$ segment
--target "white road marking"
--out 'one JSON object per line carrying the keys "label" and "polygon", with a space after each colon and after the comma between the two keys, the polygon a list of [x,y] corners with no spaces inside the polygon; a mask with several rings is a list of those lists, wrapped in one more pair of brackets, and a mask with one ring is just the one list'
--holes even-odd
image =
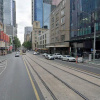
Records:
{"label": "white road marking", "polygon": [[[3,71],[0,73],[0,75],[4,72],[7,67],[7,61],[6,59],[6,64]],[[3,67],[2,66],[2,68],[3,68]]]}

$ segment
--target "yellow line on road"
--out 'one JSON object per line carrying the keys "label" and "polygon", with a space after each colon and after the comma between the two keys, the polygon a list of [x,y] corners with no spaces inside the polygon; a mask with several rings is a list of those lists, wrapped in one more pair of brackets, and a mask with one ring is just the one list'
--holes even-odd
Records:
{"label": "yellow line on road", "polygon": [[[33,89],[35,93],[35,95],[37,99],[38,100],[40,100],[39,96],[34,83],[29,72],[28,68],[24,59],[23,60],[26,67],[27,72],[32,85]],[[22,56],[22,58],[23,58],[23,57]]]}

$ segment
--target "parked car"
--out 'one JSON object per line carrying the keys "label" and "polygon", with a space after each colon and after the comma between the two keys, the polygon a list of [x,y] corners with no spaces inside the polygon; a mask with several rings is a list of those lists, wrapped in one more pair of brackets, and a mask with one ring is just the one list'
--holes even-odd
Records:
{"label": "parked car", "polygon": [[48,59],[48,55],[49,55],[51,54],[47,54],[46,53],[45,58]]}
{"label": "parked car", "polygon": [[61,61],[64,55],[62,55],[58,58],[61,59]]}
{"label": "parked car", "polygon": [[70,55],[64,55],[62,58],[63,61],[68,61],[68,57],[70,57]]}
{"label": "parked car", "polygon": [[70,58],[69,56],[67,61],[71,61],[75,62],[76,60],[76,58],[70,56]]}
{"label": "parked car", "polygon": [[44,56],[48,53],[43,53],[42,56]]}
{"label": "parked car", "polygon": [[53,55],[55,59],[59,59],[62,55],[59,53],[54,53]]}
{"label": "parked car", "polygon": [[15,54],[15,57],[19,57],[20,56],[18,52]]}
{"label": "parked car", "polygon": [[47,59],[50,60],[54,60],[55,59],[53,55],[52,54],[48,54],[50,55],[47,55]]}
{"label": "parked car", "polygon": [[41,53],[37,52],[36,51],[37,55],[41,55],[39,54]]}
{"label": "parked car", "polygon": [[37,52],[34,52],[33,55],[37,55]]}
{"label": "parked car", "polygon": [[69,61],[76,61],[76,59],[75,58],[70,56],[71,55],[64,55],[62,59],[62,60]]}

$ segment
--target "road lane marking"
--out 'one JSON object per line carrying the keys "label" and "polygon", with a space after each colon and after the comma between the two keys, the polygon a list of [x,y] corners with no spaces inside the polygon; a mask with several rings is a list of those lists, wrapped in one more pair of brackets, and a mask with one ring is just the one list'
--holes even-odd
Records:
{"label": "road lane marking", "polygon": [[[5,65],[4,69],[0,74],[1,75],[5,70],[7,66],[7,59],[6,62],[6,67]],[[3,68],[3,67],[2,66],[2,68]]]}
{"label": "road lane marking", "polygon": [[[39,96],[34,83],[30,74],[28,68],[24,59],[23,59],[27,72],[32,85],[33,89],[35,93],[35,95],[37,99],[38,100],[40,100]],[[22,56],[22,58],[23,58],[23,57]]]}

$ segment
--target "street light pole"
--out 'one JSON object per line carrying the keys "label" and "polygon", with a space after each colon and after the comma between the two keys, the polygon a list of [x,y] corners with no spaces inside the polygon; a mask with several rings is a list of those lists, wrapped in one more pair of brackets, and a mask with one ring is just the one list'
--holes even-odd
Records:
{"label": "street light pole", "polygon": [[86,12],[82,11],[82,12],[87,14],[91,16],[93,18],[94,26],[94,37],[93,50],[93,61],[95,61],[95,57],[96,49],[95,51],[96,47],[96,28],[95,17],[95,13],[93,13],[93,16]]}
{"label": "street light pole", "polygon": [[93,61],[95,61],[95,57],[96,49],[95,51],[96,45],[96,26],[94,21],[94,43],[93,47],[94,45],[93,54]]}

